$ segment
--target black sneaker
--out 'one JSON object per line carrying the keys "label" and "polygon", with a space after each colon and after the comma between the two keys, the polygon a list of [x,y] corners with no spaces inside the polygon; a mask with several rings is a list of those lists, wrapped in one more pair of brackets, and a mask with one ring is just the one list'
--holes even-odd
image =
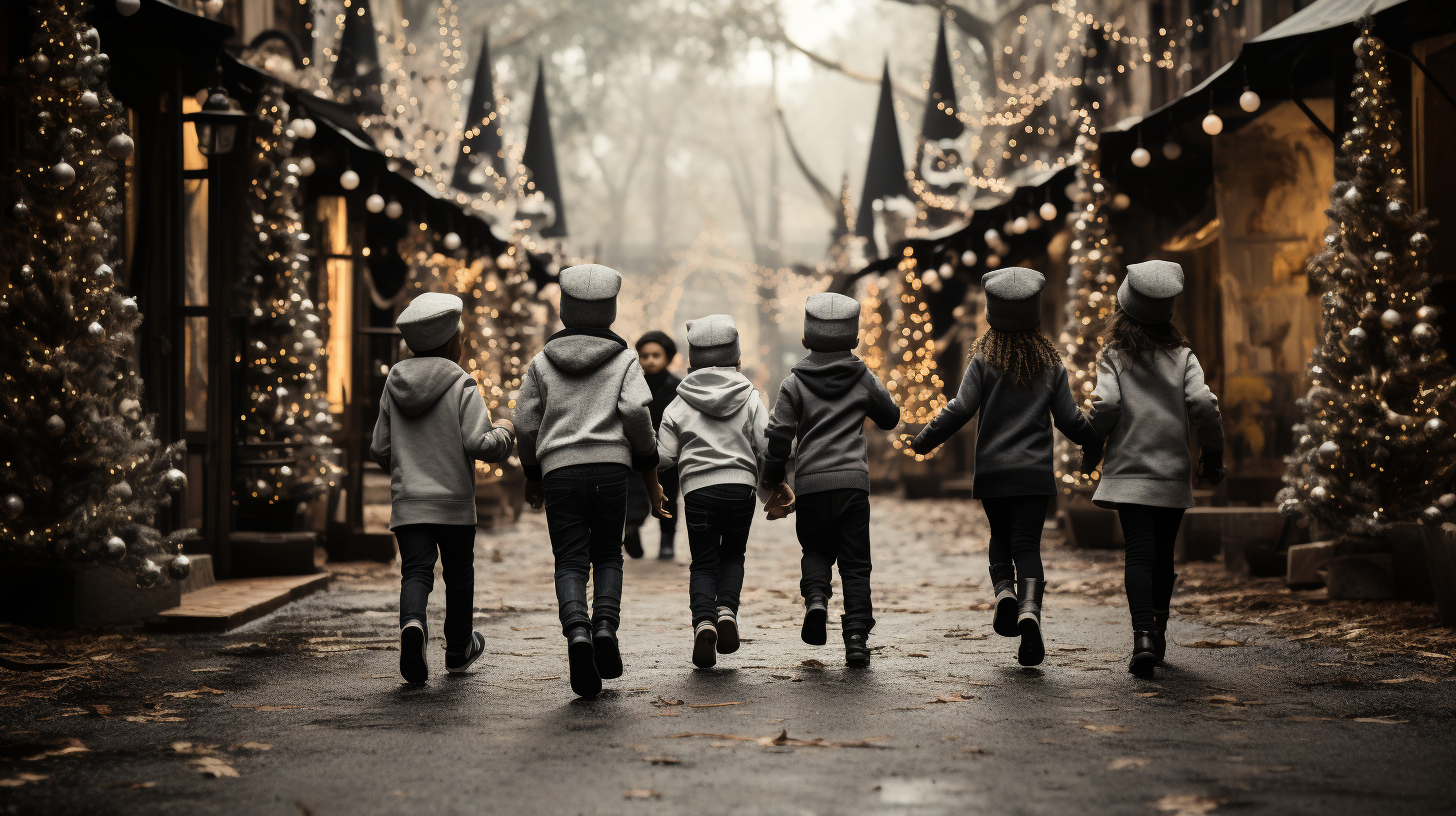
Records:
{"label": "black sneaker", "polygon": [[478,632],[472,632],[471,639],[465,648],[459,652],[451,650],[446,650],[445,663],[447,672],[451,674],[464,674],[484,654],[485,638]]}
{"label": "black sneaker", "polygon": [[815,597],[806,600],[806,609],[805,616],[801,631],[801,637],[804,642],[811,645],[825,645],[827,641],[826,625],[827,615],[827,600],[821,597]]}
{"label": "black sneaker", "polygon": [[740,645],[738,626],[736,614],[733,610],[725,607],[719,607],[716,625],[717,635],[717,652],[721,654],[730,654],[736,652]]}
{"label": "black sneaker", "polygon": [[580,697],[591,698],[599,694],[602,687],[601,679],[594,662],[592,636],[587,626],[583,625],[571,630],[568,635],[568,655],[570,671],[570,684],[573,691]]}
{"label": "black sneaker", "polygon": [[401,675],[407,683],[424,683],[428,678],[428,669],[426,659],[427,634],[423,624],[416,620],[410,620],[401,628],[400,663]]}
{"label": "black sneaker", "polygon": [[639,559],[643,557],[644,551],[638,531],[634,530],[629,527],[626,531],[624,538],[624,549],[627,555],[634,559]]}
{"label": "black sneaker", "polygon": [[623,669],[615,623],[604,619],[595,623],[592,642],[593,648],[593,658],[599,677],[603,679],[615,679],[622,676]]}
{"label": "black sneaker", "polygon": [[870,653],[867,643],[867,632],[859,629],[850,629],[843,632],[846,655],[846,664],[851,667],[865,667],[869,665],[870,659]]}
{"label": "black sneaker", "polygon": [[710,668],[716,664],[716,646],[718,634],[713,621],[703,621],[695,626],[694,644],[692,659],[694,665],[700,668]]}
{"label": "black sneaker", "polygon": [[658,556],[658,560],[673,560],[675,557],[675,548],[672,541],[661,543]]}

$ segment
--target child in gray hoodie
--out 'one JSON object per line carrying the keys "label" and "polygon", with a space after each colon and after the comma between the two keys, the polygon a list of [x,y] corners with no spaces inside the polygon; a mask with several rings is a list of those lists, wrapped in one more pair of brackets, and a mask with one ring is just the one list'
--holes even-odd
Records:
{"label": "child in gray hoodie", "polygon": [[400,606],[401,640],[400,668],[405,681],[418,684],[428,678],[425,648],[428,637],[426,606],[433,584],[437,554],[442,563],[446,587],[445,664],[449,673],[463,673],[483,654],[484,638],[472,629],[474,589],[474,545],[476,520],[474,460],[497,463],[508,457],[516,443],[510,421],[493,422],[475,380],[457,364],[463,352],[460,334],[461,299],[450,294],[426,293],[414,298],[396,322],[414,357],[395,364],[388,373],[370,449],[371,459],[391,474],[392,501],[390,527],[398,541],[402,567]]}
{"label": "child in gray hoodie", "polygon": [[803,344],[810,352],[783,381],[766,433],[768,443],[762,485],[780,495],[788,491],[785,482],[788,459],[793,452],[797,516],[796,530],[803,552],[801,563],[801,590],[807,608],[800,637],[809,645],[826,644],[827,609],[833,565],[838,562],[844,597],[842,632],[849,666],[866,666],[871,658],[866,640],[875,623],[870,590],[871,571],[868,448],[863,423],[867,417],[882,429],[891,431],[899,424],[900,410],[885,387],[852,352],[857,345],[860,305],[853,299],[836,293],[818,293],[806,300]]}
{"label": "child in gray hoodie", "polygon": [[690,374],[677,386],[677,396],[664,410],[658,441],[660,467],[676,466],[684,497],[691,556],[689,593],[694,629],[693,664],[703,668],[714,666],[717,653],[730,654],[739,648],[737,612],[743,582],[746,545],[756,504],[755,490],[764,456],[767,415],[760,394],[738,369],[741,361],[738,334],[732,316],[719,314],[687,322]]}
{"label": "child in gray hoodie", "polygon": [[[654,514],[662,517],[663,496],[656,474],[658,451],[649,405],[652,398],[636,353],[611,329],[622,276],[606,266],[590,264],[568,268],[560,273],[562,331],[553,335],[528,365],[514,409],[520,456],[527,480],[526,499],[533,508],[545,507],[555,565],[555,587],[563,633],[567,637],[571,687],[579,696],[592,697],[600,692],[602,679],[619,678],[623,672],[618,641],[623,573],[623,544],[629,473],[636,470],[642,475]],[[590,612],[585,595],[589,576],[595,589]]]}

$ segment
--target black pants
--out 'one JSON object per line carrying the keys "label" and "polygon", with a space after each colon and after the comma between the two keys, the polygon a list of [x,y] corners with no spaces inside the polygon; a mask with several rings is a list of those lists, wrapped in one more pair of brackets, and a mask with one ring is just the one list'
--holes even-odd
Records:
{"label": "black pants", "polygon": [[[628,504],[625,536],[629,539],[639,537],[639,529],[652,513],[645,485],[640,478],[630,478],[628,486]],[[659,471],[659,482],[664,494],[664,507],[672,514],[672,518],[658,519],[662,543],[670,543],[674,541],[677,524],[677,502],[679,490],[679,482],[676,468]]]}
{"label": "black pants", "polygon": [[802,549],[801,568],[801,593],[806,599],[817,595],[828,599],[831,595],[832,569],[837,560],[844,596],[843,627],[870,631],[874,625],[870,580],[872,568],[869,531],[870,511],[868,490],[849,488],[798,495],[796,502],[796,531]]}
{"label": "black pants", "polygon": [[[595,620],[619,621],[623,570],[622,541],[625,518],[628,480],[634,476],[626,466],[618,464],[590,464],[564,467],[546,473],[543,480],[544,502],[555,565],[555,585],[563,634],[578,626],[588,626]],[[589,614],[585,588],[589,577],[593,579],[594,596]]]}
{"label": "black pants", "polygon": [[991,566],[1014,563],[1016,578],[1045,580],[1040,551],[1041,539],[1049,496],[1008,496],[982,499],[982,504],[990,526],[989,558]]}
{"label": "black pants", "polygon": [[1185,509],[1121,503],[1117,508],[1126,544],[1125,583],[1133,629],[1151,629],[1154,624],[1154,610],[1166,610],[1171,596],[1174,571],[1174,545]]}
{"label": "black pants", "polygon": [[684,497],[688,537],[691,553],[689,592],[693,624],[716,620],[717,607],[726,607],[737,612],[743,583],[746,546],[757,503],[753,486],[737,484],[719,484],[693,490]]}
{"label": "black pants", "polygon": [[457,650],[467,645],[472,632],[474,591],[474,545],[476,529],[474,525],[451,525],[422,523],[399,526],[393,530],[397,538],[402,567],[400,599],[400,625],[414,619],[428,627],[426,610],[429,596],[433,588],[437,554],[441,562],[445,585],[446,611],[444,630],[447,648]]}

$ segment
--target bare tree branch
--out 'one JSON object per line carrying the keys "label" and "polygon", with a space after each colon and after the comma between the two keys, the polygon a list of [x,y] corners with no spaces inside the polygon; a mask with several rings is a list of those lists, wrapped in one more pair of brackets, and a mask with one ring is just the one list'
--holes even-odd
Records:
{"label": "bare tree branch", "polygon": [[790,153],[796,165],[832,217],[838,217],[841,204],[839,197],[817,178],[809,167],[799,151],[788,128],[782,109],[775,104],[774,112],[779,122]]}
{"label": "bare tree branch", "polygon": [[[787,34],[780,29],[779,38],[786,46],[805,55],[813,62],[821,66],[841,73],[851,78],[866,82],[879,83],[882,78],[878,75],[868,74],[854,70],[837,61],[828,58],[813,52],[789,38]],[[915,89],[891,81],[896,91],[915,102],[924,103],[926,99],[920,89]]]}

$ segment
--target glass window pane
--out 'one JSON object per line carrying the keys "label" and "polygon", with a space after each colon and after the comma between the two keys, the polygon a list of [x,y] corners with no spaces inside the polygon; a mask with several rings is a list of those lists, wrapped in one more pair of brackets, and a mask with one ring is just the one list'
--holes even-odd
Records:
{"label": "glass window pane", "polygon": [[208,299],[208,181],[204,179],[184,179],[184,205],[185,216],[184,237],[184,306],[207,306]]}
{"label": "glass window pane", "polygon": [[188,485],[183,492],[183,528],[201,529],[203,517],[203,504],[206,474],[204,453],[199,452],[188,452],[186,466]]}
{"label": "glass window pane", "polygon": [[[183,122],[183,170],[207,169],[207,159],[198,148],[198,139],[194,122]],[[182,111],[184,115],[200,111],[202,106],[194,96],[183,96],[182,101]]]}
{"label": "glass window pane", "polygon": [[207,408],[209,375],[208,366],[208,325],[206,317],[186,317],[184,325],[185,364],[184,379],[184,418],[186,431],[206,431],[208,426]]}
{"label": "glass window pane", "polygon": [[[326,315],[327,389],[332,413],[343,413],[351,392],[354,306],[354,265],[352,260],[341,258],[329,258],[325,260],[324,290],[320,295],[327,308]],[[323,253],[327,255],[350,255],[351,251],[348,231],[349,227],[346,199],[340,196],[329,196],[318,199],[317,208]]]}

